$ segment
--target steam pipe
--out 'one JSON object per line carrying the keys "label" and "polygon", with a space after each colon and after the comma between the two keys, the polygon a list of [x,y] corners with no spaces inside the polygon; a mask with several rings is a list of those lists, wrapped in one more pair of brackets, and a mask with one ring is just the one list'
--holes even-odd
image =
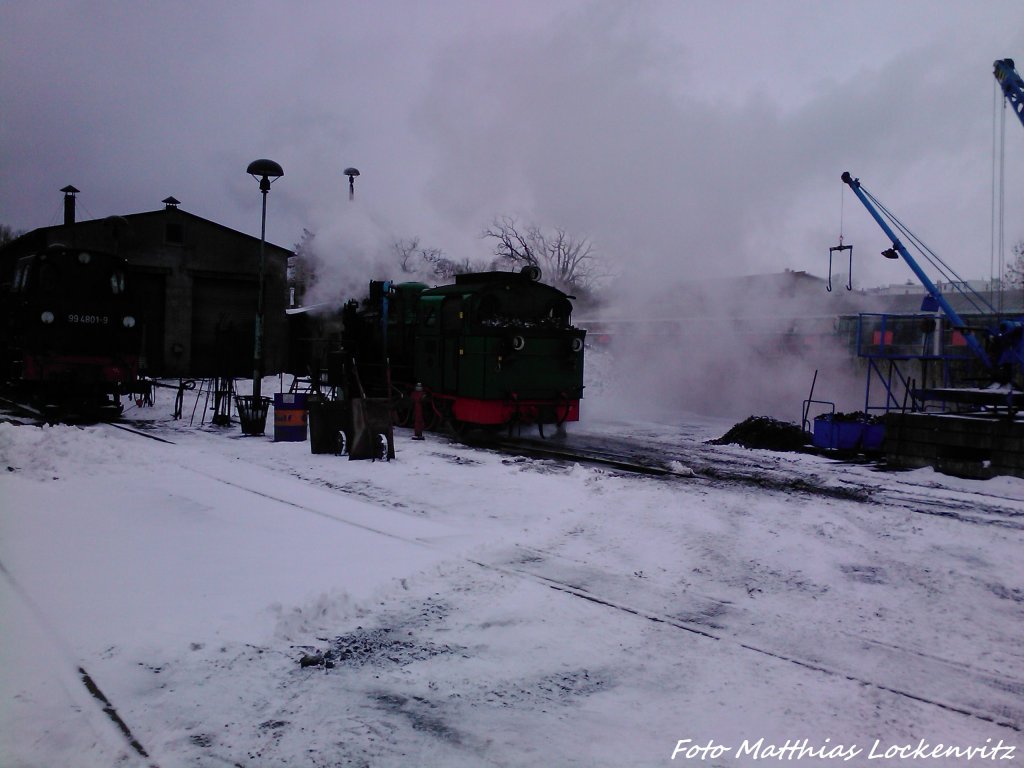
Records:
{"label": "steam pipe", "polygon": [[961,331],[970,348],[989,370],[993,370],[992,362],[972,331],[966,328],[966,324],[908,251],[862,190],[859,179],[854,179],[847,170],[840,178],[849,186],[883,231],[890,239],[895,250],[900,254],[930,295],[938,304],[953,323],[955,328]]}

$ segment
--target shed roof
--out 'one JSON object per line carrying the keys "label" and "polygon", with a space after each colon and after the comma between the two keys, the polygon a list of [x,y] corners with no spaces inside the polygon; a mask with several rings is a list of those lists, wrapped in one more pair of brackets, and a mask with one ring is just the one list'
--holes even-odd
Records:
{"label": "shed roof", "polygon": [[[240,238],[250,240],[255,244],[259,242],[259,238],[189,212],[177,207],[168,206],[157,210],[102,218],[77,221],[73,224],[60,224],[34,229],[13,240],[0,249],[0,254],[11,251],[20,253],[49,244],[50,240],[48,236],[54,233],[78,227],[92,227],[117,220],[129,223],[146,219],[169,218],[191,220],[204,226],[220,230]],[[269,252],[288,257],[293,256],[293,251],[267,241],[265,245]]]}

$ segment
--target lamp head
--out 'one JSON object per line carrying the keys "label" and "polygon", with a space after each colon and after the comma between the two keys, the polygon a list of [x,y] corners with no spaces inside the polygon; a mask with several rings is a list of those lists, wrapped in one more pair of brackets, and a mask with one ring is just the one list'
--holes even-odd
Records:
{"label": "lamp head", "polygon": [[247,172],[260,182],[260,190],[264,192],[269,191],[270,184],[278,178],[284,175],[282,167],[274,161],[267,159],[259,159],[250,163],[247,168]]}

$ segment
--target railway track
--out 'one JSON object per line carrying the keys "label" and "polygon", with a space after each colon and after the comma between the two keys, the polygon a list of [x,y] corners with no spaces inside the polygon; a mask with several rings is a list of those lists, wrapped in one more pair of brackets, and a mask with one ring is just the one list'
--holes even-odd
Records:
{"label": "railway track", "polygon": [[12,421],[16,419],[28,419],[36,423],[46,423],[45,415],[37,409],[25,403],[17,401],[6,396],[0,394],[0,414],[5,420]]}
{"label": "railway track", "polygon": [[[836,480],[789,469],[784,465],[766,466],[762,453],[755,458],[748,457],[749,452],[707,445],[691,437],[687,442],[644,441],[618,437],[573,436],[569,441],[526,438],[506,439],[471,435],[460,440],[471,447],[531,458],[604,467],[617,471],[654,477],[700,483],[753,486],[768,491],[799,493],[866,503],[900,507],[916,514],[941,517],[971,524],[990,525],[1015,530],[1024,530],[1024,501],[981,491],[952,491],[941,486],[897,479],[881,486],[870,478],[870,473],[877,470],[870,464],[832,461],[833,464],[846,464],[850,470]],[[150,422],[123,419],[100,424],[168,444],[174,441],[154,430]],[[43,424],[48,420],[44,414],[28,405],[0,396],[0,409]]]}
{"label": "railway track", "polygon": [[[93,676],[80,661],[37,603],[10,571],[0,561],[0,575],[28,610],[29,614],[53,644],[57,652],[74,667],[76,676],[93,702],[99,706],[103,714],[121,737],[130,753],[150,768],[156,768],[155,762]],[[44,425],[51,422],[45,413],[27,404],[0,395],[0,418],[22,424]],[[123,425],[106,422],[100,423],[135,435],[169,443],[173,441]],[[135,762],[130,755],[122,755],[122,760],[127,763]]]}
{"label": "railway track", "polygon": [[554,446],[532,440],[521,441],[500,440],[467,443],[475,447],[490,448],[504,453],[590,465],[604,466],[630,473],[698,482],[746,484],[777,491],[795,491],[855,501],[867,501],[871,498],[865,488],[837,486],[814,482],[802,476],[782,476],[765,472],[763,467],[752,464],[747,467],[732,467],[703,458],[695,462],[684,464],[677,458],[668,459],[650,454],[638,446],[604,447],[589,447]]}
{"label": "railway track", "polygon": [[[40,425],[51,423],[51,419],[44,413],[38,409],[26,403],[0,396],[0,419],[17,420],[19,424],[25,422]],[[101,420],[92,420],[79,424],[84,425],[96,424],[130,433],[142,437],[174,445],[174,441],[160,435],[153,431],[149,422],[135,422],[128,420],[115,421]]]}
{"label": "railway track", "polygon": [[[551,440],[475,440],[468,445],[526,457],[607,467],[625,472],[698,483],[753,486],[768,491],[799,493],[872,504],[900,507],[917,514],[943,517],[973,524],[988,525],[1024,531],[1024,500],[976,490],[957,490],[900,479],[887,472],[888,482],[882,485],[872,479],[871,473],[881,471],[868,464],[846,464],[848,471],[838,478],[823,478],[817,473],[789,469],[783,464],[767,467],[761,451],[758,458],[750,458],[737,451],[695,443],[652,446],[621,438],[590,439],[575,444]],[[845,464],[831,459],[832,464]]]}
{"label": "railway track", "polygon": [[[988,525],[1014,530],[1024,530],[1024,500],[976,490],[962,491],[898,479],[882,486],[871,480],[871,466],[851,465],[856,471],[834,481],[781,466],[766,466],[764,462],[749,458],[736,451],[716,449],[699,443],[654,445],[618,438],[586,439],[580,444],[552,440],[472,438],[461,441],[471,447],[531,458],[605,467],[622,472],[688,482],[751,486],[770,491],[807,494],[872,504],[899,507],[916,514],[941,517],[971,524]],[[160,442],[174,444],[172,440],[153,430],[150,423],[124,420],[118,422],[98,422],[108,427]],[[0,397],[0,406],[6,412],[46,424],[46,416],[30,406]]]}
{"label": "railway track", "polygon": [[[551,552],[519,547],[520,555],[501,565],[476,563],[482,567],[500,568],[504,572],[525,576],[553,589],[656,623],[667,625],[708,640],[731,644],[746,651],[818,672],[829,677],[849,680],[875,689],[1019,731],[1024,727],[1024,682],[995,671],[927,653],[895,643],[883,642],[862,633],[829,631],[827,639],[812,632],[804,636],[781,635],[750,606],[702,594],[668,592],[651,586],[639,590],[629,574],[599,573],[583,563],[562,558]],[[980,682],[986,693],[983,701],[974,694]],[[631,595],[627,601],[609,597],[610,593]],[[849,659],[858,659],[860,668],[852,666]],[[597,591],[589,585],[596,582],[603,586]]]}
{"label": "railway track", "polygon": [[[187,469],[238,491],[274,501],[292,509],[437,552],[485,572],[525,580],[571,598],[685,633],[697,642],[723,643],[781,664],[793,665],[828,678],[851,681],[877,691],[1018,732],[1024,728],[1024,681],[866,636],[816,636],[813,632],[797,643],[791,635],[779,636],[749,608],[704,595],[668,594],[542,550],[517,549],[517,555],[497,552],[490,557],[467,557],[436,543],[410,537],[296,500],[271,480],[256,486],[230,481],[190,465]],[[927,503],[967,522],[992,524],[1021,529],[1021,512],[1008,500],[993,494],[967,493],[944,502],[930,496],[921,484],[907,483],[893,491],[872,492],[852,480],[849,486],[832,487],[800,476],[749,464],[715,469],[713,457],[694,462],[695,455],[661,450],[657,458],[634,445],[580,449],[540,445],[528,442],[492,445],[487,448],[551,460],[587,463],[650,476],[697,483],[750,483],[771,492],[822,494],[847,500],[913,506]],[[169,444],[174,441],[127,424],[105,424],[110,428]],[[328,484],[327,491],[375,503],[364,494]],[[115,711],[107,700],[92,693],[91,680],[81,667],[83,684],[103,707]],[[987,513],[968,512],[977,497],[986,497]],[[849,658],[859,660],[859,669],[850,668]],[[317,481],[297,475],[300,480]]]}
{"label": "railway track", "polygon": [[[698,642],[724,643],[782,664],[793,665],[833,679],[850,681],[874,690],[1018,732],[1024,728],[1024,681],[861,635],[836,637],[830,624],[827,637],[810,634],[799,641],[776,635],[748,609],[706,596],[689,596],[680,604],[678,595],[665,595],[649,588],[638,588],[634,582],[545,552],[541,558],[534,549],[529,557],[466,557],[440,544],[406,536],[298,502],[277,490],[247,487],[199,470],[193,470],[212,480],[319,517],[447,555],[489,573],[526,580],[575,599],[686,633]],[[366,494],[330,486],[330,491],[368,501]],[[619,588],[613,590],[589,587],[590,582],[613,583],[618,580]],[[854,669],[847,658],[863,661],[866,654],[870,659],[866,669]],[[686,616],[715,616],[712,622]],[[974,694],[980,687],[986,692],[983,698]],[[731,618],[727,626],[721,623],[727,614]],[[716,609],[706,610],[708,604],[717,605]]]}
{"label": "railway track", "polygon": [[[77,658],[70,646],[46,615],[35,600],[4,564],[0,561],[0,576],[25,607],[32,619],[40,628],[53,646],[55,653],[62,657],[64,662],[74,668],[77,679],[83,686],[91,699],[100,706],[103,714],[118,733],[130,754],[121,754],[121,761],[126,764],[132,764],[141,759],[148,768],[157,768],[157,764],[120,714],[116,707],[101,689],[94,678]],[[65,687],[65,692],[71,702],[72,707],[87,721],[91,719],[78,705],[70,691]]]}

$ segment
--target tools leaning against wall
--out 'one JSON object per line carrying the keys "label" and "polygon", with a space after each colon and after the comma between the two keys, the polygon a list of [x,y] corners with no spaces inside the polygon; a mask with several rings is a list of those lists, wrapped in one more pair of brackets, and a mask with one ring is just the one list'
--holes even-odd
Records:
{"label": "tools leaning against wall", "polygon": [[329,388],[309,396],[309,420],[311,452],[318,454],[348,455],[350,460],[368,459],[389,461],[395,456],[390,399],[367,397],[354,359],[342,352],[328,353],[327,367]]}

